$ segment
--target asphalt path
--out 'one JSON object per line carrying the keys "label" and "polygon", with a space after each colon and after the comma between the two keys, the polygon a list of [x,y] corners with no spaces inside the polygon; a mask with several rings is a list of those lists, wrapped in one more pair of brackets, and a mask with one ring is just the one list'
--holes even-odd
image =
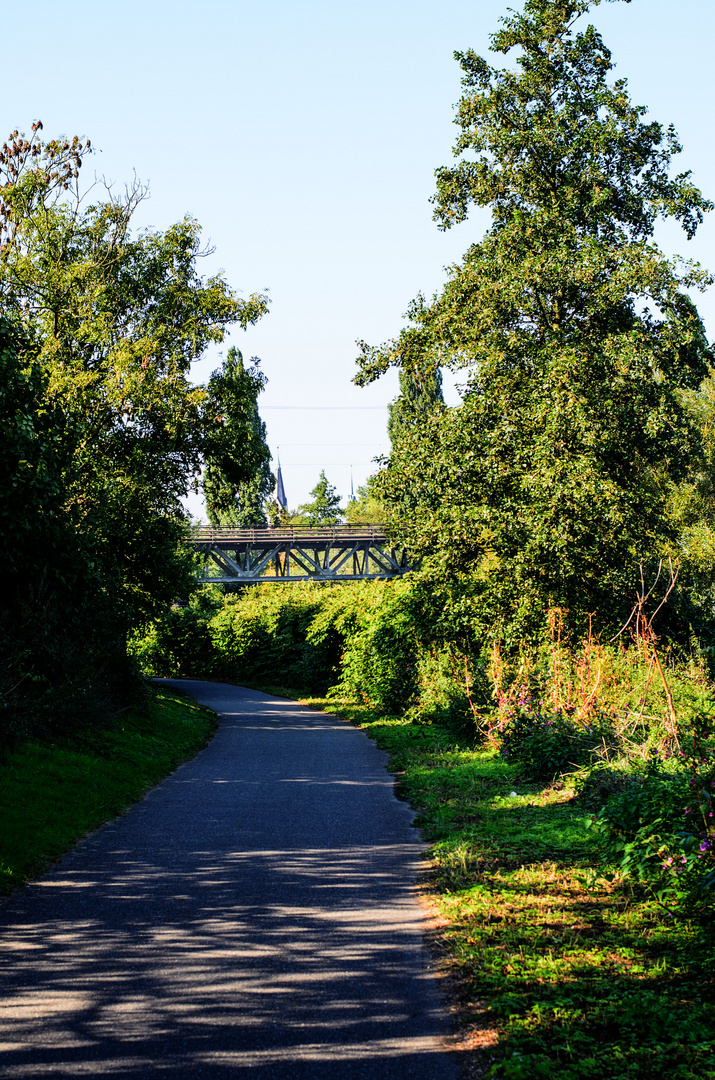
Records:
{"label": "asphalt path", "polygon": [[359,729],[286,700],[227,685],[183,681],[174,683],[221,715],[220,730],[207,748],[162,783],[128,813],[82,842],[47,875],[0,908],[0,1076],[11,1078],[80,1077],[220,1080],[245,1075],[252,1080],[454,1080],[457,1069],[443,1045],[450,1026],[423,946],[424,912],[417,899],[416,879],[422,846],[407,805],[396,798],[384,755]]}

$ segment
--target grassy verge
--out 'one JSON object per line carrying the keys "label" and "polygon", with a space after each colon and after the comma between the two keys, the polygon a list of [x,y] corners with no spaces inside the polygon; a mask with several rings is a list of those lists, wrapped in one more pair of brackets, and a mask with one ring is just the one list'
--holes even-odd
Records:
{"label": "grassy verge", "polygon": [[0,765],[0,893],[8,893],[37,876],[84,835],[122,812],[181,763],[194,755],[209,739],[217,726],[214,715],[174,690],[154,690],[146,706],[120,715],[104,727],[85,730],[73,738],[58,739],[51,742],[27,741],[8,754]]}
{"label": "grassy verge", "polygon": [[[432,846],[431,900],[445,920],[440,943],[453,974],[464,1031],[462,1055],[467,1076],[527,1080],[556,1075],[562,1080],[654,1080],[658,1078],[715,1079],[715,947],[707,931],[669,920],[656,905],[598,879],[599,857],[584,823],[585,810],[563,785],[545,789],[522,782],[515,768],[492,753],[457,746],[448,730],[385,717],[350,702],[301,697],[304,704],[341,715],[363,727],[389,753],[402,790],[419,812],[418,821]],[[291,697],[288,688],[262,688]]]}

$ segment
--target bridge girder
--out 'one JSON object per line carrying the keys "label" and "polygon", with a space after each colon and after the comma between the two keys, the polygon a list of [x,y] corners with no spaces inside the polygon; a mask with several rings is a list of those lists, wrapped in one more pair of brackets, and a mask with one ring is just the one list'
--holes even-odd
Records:
{"label": "bridge girder", "polygon": [[193,547],[206,556],[206,571],[198,577],[199,582],[234,586],[311,580],[318,581],[349,581],[400,577],[411,568],[405,550],[391,543],[380,526],[340,526],[322,527],[298,526],[285,528],[237,530],[223,529],[201,529],[189,540]]}

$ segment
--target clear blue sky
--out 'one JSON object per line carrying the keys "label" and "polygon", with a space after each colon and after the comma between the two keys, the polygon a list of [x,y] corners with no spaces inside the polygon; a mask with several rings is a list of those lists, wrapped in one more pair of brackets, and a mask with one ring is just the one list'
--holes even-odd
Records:
{"label": "clear blue sky", "polygon": [[[164,228],[187,212],[198,218],[216,250],[204,270],[224,269],[231,284],[245,293],[269,288],[273,309],[260,325],[231,339],[248,356],[259,355],[270,383],[261,401],[272,450],[280,453],[290,505],[304,501],[322,466],[343,497],[349,493],[351,463],[357,485],[372,471],[371,458],[387,448],[384,407],[397,391],[394,377],[361,391],[351,385],[358,337],[377,343],[397,334],[408,302],[420,289],[430,295],[444,278],[443,267],[458,258],[488,223],[483,216],[442,235],[430,219],[434,169],[451,158],[453,106],[460,94],[460,72],[452,51],[472,47],[483,54],[507,4],[499,0],[360,0],[273,0],[271,4],[228,0],[143,0],[108,6],[86,0],[37,0],[31,5],[4,5],[2,17],[3,58],[0,130],[25,129],[41,117],[47,134],[86,134],[101,151],[86,167],[121,183],[134,174],[150,184],[151,200],[141,208],[139,224]],[[675,124],[685,147],[681,160],[708,195],[715,196],[715,154],[711,118],[714,83],[715,3],[707,0],[634,0],[597,7],[592,14],[636,102],[648,105],[652,118]],[[662,245],[714,267],[715,213],[691,243],[671,228],[661,234]],[[715,336],[715,303],[711,295],[698,302]],[[196,370],[201,379],[218,363],[216,354]],[[331,406],[309,412],[294,406]]]}

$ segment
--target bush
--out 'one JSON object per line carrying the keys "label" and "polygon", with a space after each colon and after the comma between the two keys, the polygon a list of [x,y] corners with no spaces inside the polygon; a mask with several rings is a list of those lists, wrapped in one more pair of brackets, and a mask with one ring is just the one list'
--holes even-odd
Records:
{"label": "bush", "polygon": [[582,765],[613,742],[613,732],[607,721],[601,717],[595,717],[586,725],[577,724],[562,712],[541,713],[526,702],[516,708],[500,726],[500,748],[502,756],[518,763],[525,776],[532,780],[549,781]]}
{"label": "bush", "polygon": [[361,603],[353,621],[351,632],[345,635],[338,689],[372,705],[392,713],[404,712],[414,701],[418,691],[417,670],[418,641],[413,600],[408,583],[399,582],[380,582],[381,588],[360,589]]}
{"label": "bush", "polygon": [[693,719],[688,733],[683,737],[680,750],[673,756],[654,756],[639,779],[611,798],[589,824],[600,834],[606,854],[624,877],[642,885],[660,901],[678,912],[693,915],[711,914],[715,899],[715,748],[710,717],[702,714]]}
{"label": "bush", "polygon": [[332,687],[393,713],[405,709],[418,698],[417,662],[420,651],[414,598],[406,581],[360,581],[353,584],[328,585],[309,582],[292,585],[255,586],[224,597],[209,590],[200,591],[185,609],[173,608],[132,641],[132,648],[147,674],[172,674],[287,687],[299,692],[324,694]]}
{"label": "bush", "polygon": [[573,777],[575,791],[585,807],[592,811],[599,811],[612,796],[620,794],[638,781],[638,776],[634,776],[632,764],[626,757],[620,757],[614,762],[602,760],[589,765]]}
{"label": "bush", "polygon": [[148,676],[210,678],[218,676],[218,663],[209,632],[209,621],[223,604],[223,592],[214,586],[199,591],[193,595],[188,605],[170,607],[162,616],[143,630],[132,635],[128,642],[129,652],[137,661],[143,673]]}
{"label": "bush", "polygon": [[431,646],[420,646],[417,657],[417,675],[418,689],[417,698],[410,711],[410,719],[424,723],[436,723],[446,729],[457,739],[473,741],[480,733],[479,729],[482,713],[490,710],[493,703],[490,687],[485,672],[485,665],[481,658],[467,656],[461,650],[443,644]]}
{"label": "bush", "polygon": [[[321,606],[321,587],[310,583],[287,586],[258,586],[227,596],[222,607],[210,620],[209,631],[218,666],[224,677],[236,681],[271,683],[303,690],[323,688],[329,679],[330,659],[324,656],[316,656],[314,647],[306,644],[307,631],[312,619]],[[307,685],[312,670],[314,686]]]}

